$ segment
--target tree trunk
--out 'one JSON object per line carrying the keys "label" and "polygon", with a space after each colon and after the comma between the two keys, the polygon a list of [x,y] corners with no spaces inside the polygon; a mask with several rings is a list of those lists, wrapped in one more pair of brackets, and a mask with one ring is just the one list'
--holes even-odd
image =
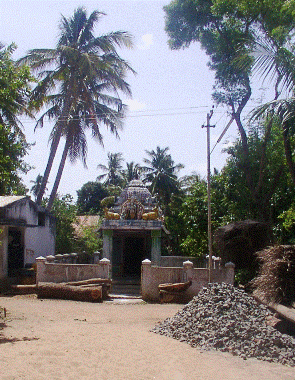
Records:
{"label": "tree trunk", "polygon": [[37,198],[36,203],[40,205],[42,201],[45,191],[48,180],[52,166],[60,140],[61,136],[62,127],[68,117],[71,106],[71,94],[70,96],[71,91],[69,91],[68,95],[66,100],[61,114],[57,122],[56,127],[57,131],[55,135],[54,136],[51,146],[50,153],[47,164],[41,184],[39,192]]}
{"label": "tree trunk", "polygon": [[247,90],[245,95],[242,99],[236,111],[235,110],[234,102],[231,106],[232,110],[232,116],[236,122],[241,138],[244,159],[245,165],[244,169],[246,180],[250,191],[254,196],[251,171],[249,163],[249,153],[248,140],[246,132],[242,124],[241,118],[241,114],[243,110],[248,102],[250,98],[252,93],[250,83],[248,76],[245,76],[245,86]]}
{"label": "tree trunk", "polygon": [[63,152],[62,156],[58,170],[56,177],[50,196],[46,209],[49,211],[51,210],[58,188],[62,174],[65,164],[66,159],[67,157],[70,144],[69,140],[67,138],[66,141]]}
{"label": "tree trunk", "polygon": [[48,298],[61,299],[81,301],[96,302],[102,302],[102,286],[91,287],[87,288],[87,287],[72,286],[64,284],[52,283],[42,283],[42,282],[38,284],[37,290],[38,298]]}
{"label": "tree trunk", "polygon": [[283,126],[283,136],[285,152],[286,159],[287,163],[291,176],[292,181],[295,186],[295,170],[294,163],[292,157],[292,151],[289,138],[288,135],[288,130],[287,128]]}
{"label": "tree trunk", "polygon": [[56,153],[60,139],[61,135],[61,134],[60,130],[55,136],[52,142],[50,153],[45,171],[42,180],[39,191],[37,196],[36,203],[40,205],[42,201],[45,191],[49,176]]}

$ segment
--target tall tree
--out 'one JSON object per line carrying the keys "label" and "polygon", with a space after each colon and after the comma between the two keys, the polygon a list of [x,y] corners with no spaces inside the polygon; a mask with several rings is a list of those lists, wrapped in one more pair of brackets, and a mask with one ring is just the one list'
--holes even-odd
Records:
{"label": "tall tree", "polygon": [[101,200],[108,196],[109,194],[106,188],[99,182],[86,182],[77,192],[77,202],[76,204],[78,208],[78,212],[82,215],[86,213],[91,214],[98,214],[101,210]]}
{"label": "tall tree", "polygon": [[[113,133],[118,134],[118,129],[122,128],[122,119],[124,115],[124,107],[121,100],[118,96],[118,90],[131,95],[131,90],[125,79],[126,73],[135,71],[117,54],[116,47],[132,47],[131,36],[126,32],[118,31],[95,37],[93,32],[102,12],[94,11],[88,17],[85,9],[81,7],[76,10],[71,18],[62,17],[60,27],[60,36],[56,49],[38,49],[32,50],[19,62],[25,62],[38,72],[40,81],[32,93],[31,103],[35,108],[40,109],[45,104],[49,107],[39,120],[37,125],[42,127],[45,116],[56,121],[50,136],[51,144],[49,159],[45,170],[41,187],[37,199],[37,203],[41,202],[52,165],[61,137],[66,139],[61,161],[47,208],[50,209],[58,187],[65,161],[68,155],[74,161],[78,156],[85,160],[87,149],[85,134],[85,129],[90,128],[93,136],[99,143],[103,142],[99,124],[104,124]],[[111,96],[112,91],[116,96]]]}
{"label": "tall tree", "polygon": [[118,186],[122,185],[123,177],[123,168],[122,163],[124,160],[122,154],[123,153],[111,153],[109,152],[107,156],[108,156],[108,158],[107,165],[100,164],[99,163],[98,168],[105,172],[105,173],[98,176],[97,179],[99,181],[103,179],[105,179],[104,181],[104,185],[109,186]]}
{"label": "tall tree", "polygon": [[171,199],[172,193],[179,193],[180,185],[177,176],[178,171],[184,167],[182,164],[175,164],[171,157],[168,153],[169,147],[161,148],[158,146],[154,152],[154,150],[150,151],[146,150],[146,152],[149,158],[144,158],[144,163],[148,166],[143,166],[142,169],[144,178],[143,181],[149,185],[152,194],[157,194],[161,203],[167,212],[167,207]]}
{"label": "tall tree", "polygon": [[26,173],[31,167],[24,162],[24,158],[30,146],[26,141],[19,118],[23,114],[31,115],[27,108],[28,97],[30,90],[30,83],[33,79],[27,66],[17,67],[12,58],[12,54],[17,47],[13,44],[5,48],[0,44],[0,194],[2,195],[26,193],[26,189],[22,183],[20,175]]}
{"label": "tall tree", "polygon": [[[295,100],[294,96],[295,82],[295,71],[294,67],[295,61],[294,46],[288,28],[281,28],[275,35],[268,36],[263,39],[258,41],[254,47],[253,54],[255,57],[255,63],[254,68],[264,79],[269,78],[274,81],[275,89],[277,95],[274,100],[259,107],[253,112],[253,119],[261,118],[262,115],[271,120],[275,119],[281,123],[281,129],[284,142],[284,147],[286,160],[294,186],[295,184],[295,164],[293,159],[294,143]],[[288,98],[278,98],[283,89]]]}
{"label": "tall tree", "polygon": [[133,180],[137,180],[140,179],[142,169],[139,164],[135,164],[132,160],[131,162],[126,162],[126,168],[123,172],[124,180],[125,178],[126,183],[128,183]]}
{"label": "tall tree", "polygon": [[[263,0],[259,1],[253,0],[175,0],[165,7],[166,17],[166,30],[170,38],[169,43],[172,49],[177,49],[188,46],[194,42],[199,42],[209,56],[209,67],[214,70],[216,79],[213,96],[217,103],[221,103],[229,107],[233,118],[236,122],[240,135],[243,158],[244,162],[242,168],[250,195],[254,201],[259,202],[266,171],[266,151],[269,141],[272,124],[271,117],[263,137],[264,142],[258,159],[260,163],[259,176],[253,176],[251,165],[251,154],[249,148],[249,141],[246,128],[242,121],[242,113],[250,98],[252,92],[250,79],[253,66],[253,47],[258,36],[270,36],[275,39],[284,30],[285,36],[293,30],[295,25],[292,9],[294,3],[286,0]],[[279,95],[275,87],[275,96]]]}
{"label": "tall tree", "polygon": [[42,181],[42,175],[38,174],[34,182],[32,179],[30,182],[33,183],[33,187],[32,185],[31,190],[32,194],[36,197],[34,198],[37,199],[38,194],[40,190],[40,188]]}

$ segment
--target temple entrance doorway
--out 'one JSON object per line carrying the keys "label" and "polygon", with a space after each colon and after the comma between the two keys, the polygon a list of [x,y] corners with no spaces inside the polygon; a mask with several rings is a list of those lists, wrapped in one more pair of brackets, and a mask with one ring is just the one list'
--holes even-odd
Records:
{"label": "temple entrance doorway", "polygon": [[141,272],[141,263],[143,259],[144,261],[145,255],[145,241],[143,237],[126,237],[124,242],[123,255],[123,276],[125,277],[140,278]]}
{"label": "temple entrance doorway", "polygon": [[16,228],[9,228],[8,237],[8,277],[16,277],[19,275],[21,270],[24,266],[24,250],[22,242],[22,231]]}
{"label": "temple entrance doorway", "polygon": [[136,279],[140,280],[141,274],[141,264],[143,260],[151,257],[151,236],[149,231],[137,232],[118,232],[113,237],[112,267],[112,277],[115,279]]}

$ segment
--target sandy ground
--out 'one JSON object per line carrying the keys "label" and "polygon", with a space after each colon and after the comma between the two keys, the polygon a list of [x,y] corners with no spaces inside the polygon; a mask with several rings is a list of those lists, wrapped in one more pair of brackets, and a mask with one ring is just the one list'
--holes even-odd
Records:
{"label": "sandy ground", "polygon": [[243,360],[226,353],[214,352],[203,352],[184,343],[148,331],[158,322],[173,315],[183,306],[172,304],[167,305],[147,304],[133,301],[129,302],[124,301],[106,302],[100,304],[55,300],[39,300],[32,296],[0,297],[0,306],[7,308],[6,326],[0,333],[0,380],[43,379],[61,379],[136,380],[194,380],[198,379],[207,380],[255,380],[295,379],[295,368],[254,360]]}

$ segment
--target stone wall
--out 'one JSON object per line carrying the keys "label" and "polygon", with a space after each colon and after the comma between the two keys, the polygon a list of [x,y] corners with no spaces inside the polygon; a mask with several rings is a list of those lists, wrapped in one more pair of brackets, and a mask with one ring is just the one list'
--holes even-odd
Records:
{"label": "stone wall", "polygon": [[184,261],[190,261],[193,263],[194,267],[205,267],[207,262],[203,260],[198,258],[181,256],[161,256],[159,266],[164,267],[182,267]]}
{"label": "stone wall", "polygon": [[[166,283],[173,283],[186,282],[191,280],[192,284],[186,292],[185,296],[188,300],[193,298],[202,288],[204,286],[208,284],[209,273],[207,268],[194,268],[192,262],[188,261],[184,262],[182,267],[161,267],[152,265],[151,260],[145,260],[142,262],[141,289],[142,298],[147,301],[152,301],[156,302],[159,301],[159,294],[158,285]],[[212,282],[223,283],[221,282],[232,284],[234,283],[234,263],[227,263],[225,266],[217,269],[212,269]]]}
{"label": "stone wall", "polygon": [[51,282],[58,283],[63,282],[80,281],[95,278],[110,279],[110,262],[108,259],[104,259],[100,260],[98,264],[78,264],[58,263],[47,261],[47,259],[43,257],[40,257],[36,259],[37,270],[36,277],[36,283],[43,282]]}

